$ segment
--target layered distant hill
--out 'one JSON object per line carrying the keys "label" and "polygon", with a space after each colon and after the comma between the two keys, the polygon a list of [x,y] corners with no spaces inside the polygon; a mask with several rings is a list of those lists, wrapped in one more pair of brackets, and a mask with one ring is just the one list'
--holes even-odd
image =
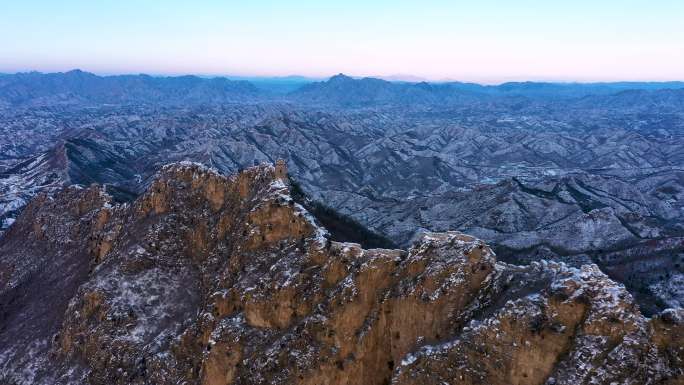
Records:
{"label": "layered distant hill", "polygon": [[641,98],[649,99],[648,104],[662,105],[670,102],[681,108],[682,91],[684,82],[641,83],[637,82],[599,83],[550,83],[528,82],[509,83],[493,86],[457,82],[441,83],[426,83],[392,82],[375,78],[354,79],[341,73],[324,82],[317,82],[305,85],[290,95],[296,100],[309,103],[357,107],[377,105],[420,105],[440,107],[459,105],[477,102],[487,102],[504,101],[509,103],[522,102],[526,100],[541,101],[562,101],[573,104],[591,103],[595,101],[593,97],[598,96],[602,103],[613,105],[622,103],[631,104],[643,104],[643,100],[634,100]]}
{"label": "layered distant hill", "polygon": [[166,104],[223,103],[255,99],[260,93],[259,89],[249,82],[229,80],[225,78],[202,78],[194,76],[166,77],[156,77],[145,75],[100,76],[78,70],[74,70],[64,73],[54,73],[46,74],[34,72],[9,75],[0,75],[0,102],[8,106],[27,105],[84,104],[131,104],[135,103],[148,104]]}
{"label": "layered distant hill", "polygon": [[[12,74],[0,74],[0,106],[68,104],[168,104],[172,105],[191,104],[219,104],[223,103],[273,100],[353,107],[406,104],[443,106],[477,102],[490,102],[497,99],[567,100],[592,96],[605,96],[617,94],[605,103],[629,103],[639,98],[653,99],[657,103],[674,102],[681,97],[680,92],[646,92],[684,89],[684,82],[560,83],[528,82],[514,82],[491,86],[472,83],[450,82],[433,83],[421,82],[393,82],[376,78],[354,78],[341,74],[332,77],[326,81],[315,82],[304,77],[260,78],[241,77],[229,78],[222,77],[125,75],[101,76],[78,70],[63,73],[43,73],[35,72]],[[595,102],[590,98],[589,103]]]}
{"label": "layered distant hill", "polygon": [[5,230],[34,195],[68,185],[106,184],[107,190],[119,201],[130,201],[143,192],[161,166],[171,161],[194,160],[229,174],[252,165],[286,158],[292,178],[318,203],[347,215],[399,245],[408,246],[425,231],[459,230],[487,240],[503,260],[522,263],[542,259],[553,259],[575,264],[596,263],[614,278],[626,283],[648,313],[669,306],[680,306],[684,300],[684,84],[680,83],[605,83],[589,84],[511,83],[495,86],[460,83],[412,83],[336,76],[324,82],[303,82],[300,88],[286,90],[219,78],[127,76],[102,77],[78,71],[66,73],[0,75],[0,217]]}

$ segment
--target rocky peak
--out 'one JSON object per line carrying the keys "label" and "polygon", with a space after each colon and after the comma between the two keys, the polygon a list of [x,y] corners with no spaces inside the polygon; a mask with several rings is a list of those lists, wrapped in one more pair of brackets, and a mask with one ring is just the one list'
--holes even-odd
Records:
{"label": "rocky peak", "polygon": [[682,310],[670,310],[650,320],[641,315],[629,293],[593,265],[576,268],[545,262],[522,266],[500,263],[484,241],[457,232],[425,233],[407,250],[364,249],[357,244],[330,241],[327,233],[306,210],[291,199],[289,189],[270,164],[254,167],[229,177],[197,164],[184,162],[163,167],[145,193],[129,204],[114,204],[100,187],[68,188],[52,196],[42,195],[33,200],[0,242],[0,302],[3,307],[0,332],[0,383],[25,384],[178,384],[469,384],[682,383],[684,322]]}
{"label": "rocky peak", "polygon": [[340,83],[352,81],[354,79],[342,73],[333,76],[328,79],[328,82],[333,83]]}

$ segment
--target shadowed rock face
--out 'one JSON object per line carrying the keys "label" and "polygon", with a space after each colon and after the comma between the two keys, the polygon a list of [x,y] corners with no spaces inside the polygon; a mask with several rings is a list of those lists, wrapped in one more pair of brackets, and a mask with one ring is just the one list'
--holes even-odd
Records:
{"label": "shadowed rock face", "polygon": [[164,167],[145,193],[131,203],[115,205],[100,187],[67,188],[52,196],[40,195],[31,202],[0,242],[0,383],[17,384],[371,384],[683,384],[684,312],[669,310],[649,320],[641,315],[629,293],[590,264],[579,269],[556,263],[536,262],[524,267],[497,262],[493,252],[481,240],[455,232],[425,233],[409,250],[364,250],[358,244],[331,242],[312,216],[290,198],[288,188],[270,165],[255,167],[228,178],[196,164],[182,163]]}

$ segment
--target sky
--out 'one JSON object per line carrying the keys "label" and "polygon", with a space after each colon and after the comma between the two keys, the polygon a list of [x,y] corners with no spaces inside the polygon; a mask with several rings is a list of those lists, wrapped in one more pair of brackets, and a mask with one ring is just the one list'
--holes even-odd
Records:
{"label": "sky", "polygon": [[0,0],[0,72],[8,73],[33,70],[47,72],[64,71],[76,68],[100,74],[134,73],[263,76],[300,75],[322,78],[341,72],[353,76],[408,76],[432,80],[454,80],[493,83],[516,80],[586,81],[645,80],[684,80],[684,0],[413,0],[348,0],[344,1],[304,0],[274,1],[258,0],[226,1],[145,0]]}

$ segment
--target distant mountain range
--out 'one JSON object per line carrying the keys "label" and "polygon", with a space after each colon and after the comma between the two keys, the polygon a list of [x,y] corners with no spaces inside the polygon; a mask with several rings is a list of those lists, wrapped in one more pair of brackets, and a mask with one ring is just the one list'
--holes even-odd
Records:
{"label": "distant mountain range", "polygon": [[157,77],[142,75],[99,76],[78,70],[62,73],[45,74],[34,72],[0,76],[0,103],[10,106],[25,105],[91,104],[141,104],[163,103],[168,104],[244,102],[258,97],[260,93],[259,89],[248,81],[234,81],[223,78],[215,78],[207,79],[194,76],[166,77]]}
{"label": "distant mountain range", "polygon": [[[35,72],[11,74],[0,74],[0,106],[75,104],[141,104],[162,104],[166,105],[240,103],[260,101],[278,101],[360,107],[391,104],[448,105],[490,101],[494,99],[519,98],[534,100],[558,100],[617,94],[624,91],[641,92],[684,89],[684,82],[555,83],[533,82],[512,82],[494,86],[471,83],[452,82],[438,83],[400,81],[396,82],[374,78],[354,78],[341,74],[336,75],[325,81],[296,76],[273,78],[243,77],[218,77],[210,78],[195,76],[159,77],[144,75],[130,75],[100,76],[78,70],[63,73],[43,73]],[[659,99],[664,96],[656,94],[639,94],[635,96]],[[620,98],[636,97],[632,94]]]}
{"label": "distant mountain range", "polygon": [[[664,98],[669,99],[673,94],[678,99],[684,90],[684,82],[642,83],[623,82],[615,83],[540,83],[533,82],[507,83],[494,86],[458,82],[442,83],[421,83],[394,82],[373,78],[354,79],[343,74],[339,74],[326,81],[307,84],[290,95],[299,101],[320,104],[333,104],[358,107],[372,105],[402,104],[445,105],[464,104],[504,99],[513,102],[524,100],[545,101],[580,99],[593,96],[602,96],[615,95],[617,99],[627,102],[634,97],[653,99],[659,101]],[[644,103],[640,99],[637,104]]]}

